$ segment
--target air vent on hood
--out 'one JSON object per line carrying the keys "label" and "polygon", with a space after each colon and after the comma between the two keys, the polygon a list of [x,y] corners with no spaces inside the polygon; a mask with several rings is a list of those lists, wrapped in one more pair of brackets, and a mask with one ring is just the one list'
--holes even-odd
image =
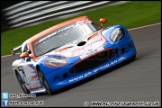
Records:
{"label": "air vent on hood", "polygon": [[86,41],[82,41],[78,43],[77,46],[82,46],[86,44]]}

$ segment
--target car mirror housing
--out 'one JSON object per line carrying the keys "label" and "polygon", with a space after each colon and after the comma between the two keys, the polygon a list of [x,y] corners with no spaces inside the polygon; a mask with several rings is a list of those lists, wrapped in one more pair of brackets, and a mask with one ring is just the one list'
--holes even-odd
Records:
{"label": "car mirror housing", "polygon": [[23,52],[20,56],[20,58],[25,59],[27,57],[29,57],[29,53],[25,52]]}
{"label": "car mirror housing", "polygon": [[106,18],[102,18],[101,17],[100,22],[102,28],[103,26],[107,21],[107,19]]}

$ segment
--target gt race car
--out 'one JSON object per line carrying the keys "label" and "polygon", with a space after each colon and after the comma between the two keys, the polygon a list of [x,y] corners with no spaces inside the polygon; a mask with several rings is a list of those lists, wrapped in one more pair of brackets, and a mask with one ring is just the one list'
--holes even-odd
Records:
{"label": "gt race car", "polygon": [[96,23],[86,16],[81,16],[51,27],[35,35],[24,42],[20,46],[16,47],[11,50],[14,53],[19,50],[21,50],[20,58],[19,58],[12,63],[12,68],[15,75],[24,93],[29,94],[33,94],[44,93],[53,94],[57,90],[82,80],[94,75],[102,71],[112,67],[122,62],[136,57],[136,49],[132,39],[129,33],[125,27],[121,25],[116,25],[104,28],[103,25],[107,22],[106,18],[100,18],[100,24]]}

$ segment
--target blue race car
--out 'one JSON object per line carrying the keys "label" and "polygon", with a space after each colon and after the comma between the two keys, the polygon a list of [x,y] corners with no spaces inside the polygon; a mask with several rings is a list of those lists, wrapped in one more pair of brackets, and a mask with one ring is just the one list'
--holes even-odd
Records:
{"label": "blue race car", "polygon": [[48,29],[37,34],[24,42],[19,46],[12,49],[13,54],[21,48],[21,54],[19,59],[15,60],[12,64],[13,72],[14,72],[23,91],[28,94],[36,94],[46,92],[49,94],[53,94],[57,90],[89,77],[129,59],[136,57],[136,49],[134,44],[131,38],[129,33],[125,27],[121,25],[117,25],[105,28],[102,26],[107,22],[106,18],[100,18],[100,25],[96,24],[96,23],[86,16],[80,16],[82,17],[75,18],[65,22],[58,24]]}

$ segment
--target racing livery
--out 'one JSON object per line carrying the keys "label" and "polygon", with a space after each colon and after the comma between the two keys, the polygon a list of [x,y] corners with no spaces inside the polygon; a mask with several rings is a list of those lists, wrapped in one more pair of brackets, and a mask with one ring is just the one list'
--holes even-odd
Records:
{"label": "racing livery", "polygon": [[121,25],[116,25],[105,28],[103,26],[107,20],[106,18],[100,18],[100,25],[96,24],[96,23],[86,16],[81,16],[62,23],[56,25],[35,35],[24,42],[19,46],[12,49],[13,54],[21,48],[21,53],[19,58],[12,63],[12,68],[15,75],[23,91],[28,94],[36,94],[46,92],[49,94],[53,94],[57,90],[64,87],[89,77],[129,59],[136,58],[136,49],[134,44],[131,38],[129,33],[125,27]]}

